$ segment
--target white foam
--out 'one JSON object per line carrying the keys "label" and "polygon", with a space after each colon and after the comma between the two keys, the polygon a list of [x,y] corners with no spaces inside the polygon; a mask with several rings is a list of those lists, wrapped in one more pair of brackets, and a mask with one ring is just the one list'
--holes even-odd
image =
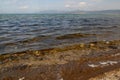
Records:
{"label": "white foam", "polygon": [[109,64],[112,65],[119,63],[116,61],[109,61]]}
{"label": "white foam", "polygon": [[108,61],[104,62],[98,62],[102,65],[113,65],[119,63],[116,61]]}
{"label": "white foam", "polygon": [[107,61],[103,62],[99,62],[99,64],[95,65],[97,64],[88,64],[88,66],[93,68],[98,67],[105,67],[103,66],[113,65],[119,63],[116,61]]}
{"label": "white foam", "polygon": [[109,63],[107,62],[98,62],[102,65],[107,65]]}
{"label": "white foam", "polygon": [[97,67],[100,65],[91,64],[88,64],[89,67],[94,67],[92,68]]}

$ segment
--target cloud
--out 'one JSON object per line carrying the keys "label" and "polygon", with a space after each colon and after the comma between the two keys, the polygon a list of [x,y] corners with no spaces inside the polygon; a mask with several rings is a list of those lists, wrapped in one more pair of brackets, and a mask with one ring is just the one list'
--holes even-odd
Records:
{"label": "cloud", "polygon": [[86,2],[81,2],[78,4],[82,5],[86,5]]}
{"label": "cloud", "polygon": [[21,10],[27,9],[30,7],[26,5],[23,6],[20,6],[19,9],[23,9]]}
{"label": "cloud", "polygon": [[71,8],[76,9],[88,7],[90,5],[86,2],[70,2],[66,4],[65,7],[67,8]]}
{"label": "cloud", "polygon": [[96,2],[100,2],[104,0],[90,0]]}
{"label": "cloud", "polygon": [[6,5],[15,4],[16,4],[18,0],[4,0],[2,3]]}
{"label": "cloud", "polygon": [[80,2],[79,5],[79,7],[86,7],[88,4],[85,2]]}
{"label": "cloud", "polygon": [[68,4],[65,5],[66,8],[70,8],[72,6]]}

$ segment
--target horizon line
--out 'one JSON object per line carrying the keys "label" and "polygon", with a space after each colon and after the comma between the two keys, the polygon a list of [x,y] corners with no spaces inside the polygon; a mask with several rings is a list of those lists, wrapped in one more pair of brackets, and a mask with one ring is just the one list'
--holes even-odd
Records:
{"label": "horizon line", "polygon": [[[83,11],[83,12],[93,12],[96,11],[99,12],[99,11],[117,11],[117,10],[120,10],[120,9],[104,9],[104,10],[43,10],[43,11],[39,11],[39,12],[22,12],[22,13],[19,12],[11,12],[9,13],[8,11],[7,13],[0,13],[0,14],[50,14],[50,13],[53,14],[55,13],[55,14],[59,14],[60,12],[64,14],[64,12],[75,12],[75,11],[81,11],[82,12]],[[55,11],[52,13],[50,11]],[[56,12],[55,12],[56,11]]]}

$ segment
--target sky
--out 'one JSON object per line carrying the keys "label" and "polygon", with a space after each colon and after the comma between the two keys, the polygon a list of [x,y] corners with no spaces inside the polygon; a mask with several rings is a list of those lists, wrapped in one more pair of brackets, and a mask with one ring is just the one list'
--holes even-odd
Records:
{"label": "sky", "polygon": [[120,0],[0,0],[0,13],[34,13],[42,11],[48,11],[53,10],[62,11],[66,11],[81,10],[86,10],[84,11],[88,10],[90,11],[101,10],[120,9]]}

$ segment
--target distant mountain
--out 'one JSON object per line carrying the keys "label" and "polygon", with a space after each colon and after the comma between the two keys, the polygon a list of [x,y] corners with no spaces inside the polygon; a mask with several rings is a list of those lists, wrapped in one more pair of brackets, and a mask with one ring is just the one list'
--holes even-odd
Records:
{"label": "distant mountain", "polygon": [[52,10],[48,10],[46,11],[41,11],[38,13],[43,14],[63,14],[69,12],[67,11],[62,11]]}
{"label": "distant mountain", "polygon": [[89,13],[91,13],[104,14],[120,14],[120,10],[104,10],[102,11],[93,11]]}
{"label": "distant mountain", "polygon": [[52,10],[48,11],[42,11],[38,13],[43,14],[120,14],[120,10],[109,10],[95,11],[78,11],[80,10],[72,11],[61,11]]}

